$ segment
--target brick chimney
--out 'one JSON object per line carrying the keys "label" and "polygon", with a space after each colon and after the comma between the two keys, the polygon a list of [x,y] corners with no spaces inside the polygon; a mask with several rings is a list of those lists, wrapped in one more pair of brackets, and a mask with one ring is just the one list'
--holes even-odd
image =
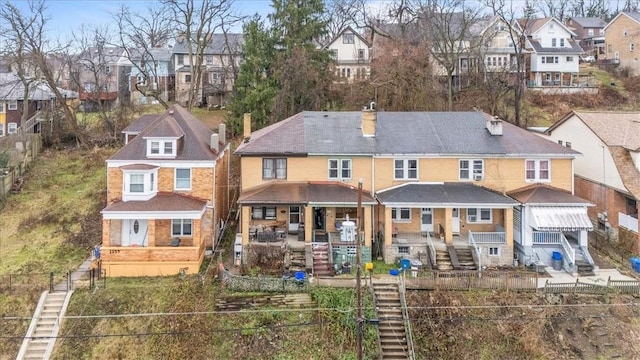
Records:
{"label": "brick chimney", "polygon": [[376,127],[376,119],[377,117],[375,107],[375,102],[371,102],[368,106],[363,108],[362,113],[361,123],[362,131],[364,137],[375,137]]}
{"label": "brick chimney", "polygon": [[244,113],[243,135],[243,138],[247,138],[250,137],[251,133],[251,114],[249,113]]}
{"label": "brick chimney", "polygon": [[486,127],[490,134],[494,136],[502,136],[503,134],[503,121],[496,116],[494,117],[488,118],[486,121]]}

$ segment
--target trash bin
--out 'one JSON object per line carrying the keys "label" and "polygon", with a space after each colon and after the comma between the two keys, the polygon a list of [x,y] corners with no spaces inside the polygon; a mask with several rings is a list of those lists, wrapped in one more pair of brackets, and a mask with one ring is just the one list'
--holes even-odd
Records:
{"label": "trash bin", "polygon": [[422,262],[418,260],[414,260],[412,261],[411,262],[411,269],[412,277],[417,277],[418,272],[422,267]]}
{"label": "trash bin", "polygon": [[562,254],[559,252],[555,252],[555,250],[552,254],[552,268],[555,270],[562,270],[563,260]]}
{"label": "trash bin", "polygon": [[640,258],[637,258],[633,257],[629,260],[631,261],[631,265],[634,271],[640,273]]}
{"label": "trash bin", "polygon": [[351,264],[348,262],[344,262],[342,265],[342,273],[345,274],[350,274],[351,272]]}
{"label": "trash bin", "polygon": [[400,262],[401,269],[405,271],[410,269],[411,267],[411,260],[409,259],[401,259]]}

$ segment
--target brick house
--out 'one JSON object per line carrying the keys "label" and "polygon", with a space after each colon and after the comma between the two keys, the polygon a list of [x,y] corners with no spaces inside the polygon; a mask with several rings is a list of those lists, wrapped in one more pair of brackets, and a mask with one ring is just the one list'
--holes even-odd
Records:
{"label": "brick house", "polygon": [[621,68],[626,68],[632,76],[640,74],[640,62],[637,48],[640,43],[640,13],[636,12],[621,12],[609,22],[605,28],[605,40],[606,54],[602,57],[608,64],[617,65]]}
{"label": "brick house", "polygon": [[605,31],[604,29],[607,24],[605,21],[597,17],[572,17],[565,20],[564,23],[567,28],[576,34],[576,39],[586,54],[594,56],[597,58],[605,53]]}
{"label": "brick house", "polygon": [[124,130],[127,141],[123,148],[107,160],[107,206],[102,210],[103,228],[100,261],[108,276],[152,276],[176,274],[180,272],[197,273],[202,262],[206,248],[212,248],[219,238],[219,231],[230,207],[228,188],[229,145],[226,141],[224,124],[220,125],[217,135],[180,106],[175,105],[163,114],[143,116]]}

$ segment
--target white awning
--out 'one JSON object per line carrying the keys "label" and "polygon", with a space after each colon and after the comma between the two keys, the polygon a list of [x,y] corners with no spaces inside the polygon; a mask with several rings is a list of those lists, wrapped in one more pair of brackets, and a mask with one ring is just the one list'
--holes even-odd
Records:
{"label": "white awning", "polygon": [[593,224],[588,216],[586,207],[558,206],[534,206],[530,208],[533,219],[531,224],[534,229],[541,231],[566,231],[589,230],[593,230]]}

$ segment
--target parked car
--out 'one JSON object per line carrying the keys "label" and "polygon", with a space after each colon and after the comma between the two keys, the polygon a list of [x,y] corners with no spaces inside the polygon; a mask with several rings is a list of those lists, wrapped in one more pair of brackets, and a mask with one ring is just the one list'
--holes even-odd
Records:
{"label": "parked car", "polygon": [[591,55],[584,55],[586,56],[581,56],[580,59],[582,62],[591,63],[596,61],[595,57]]}

